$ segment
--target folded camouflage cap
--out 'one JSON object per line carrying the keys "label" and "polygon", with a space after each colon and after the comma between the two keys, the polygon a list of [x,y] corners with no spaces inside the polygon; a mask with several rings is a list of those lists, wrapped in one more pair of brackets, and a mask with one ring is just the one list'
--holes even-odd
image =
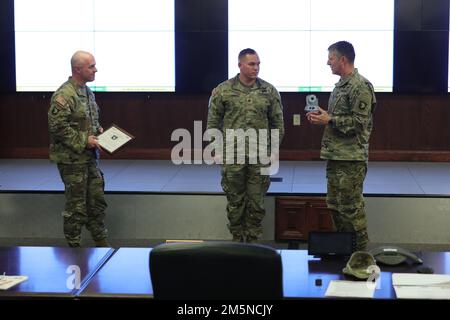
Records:
{"label": "folded camouflage cap", "polygon": [[344,269],[343,268],[343,273],[349,275],[353,276],[359,279],[367,279],[374,272],[374,268],[371,268],[371,266],[376,266],[376,262],[374,257],[369,252],[363,251],[355,251],[351,256]]}

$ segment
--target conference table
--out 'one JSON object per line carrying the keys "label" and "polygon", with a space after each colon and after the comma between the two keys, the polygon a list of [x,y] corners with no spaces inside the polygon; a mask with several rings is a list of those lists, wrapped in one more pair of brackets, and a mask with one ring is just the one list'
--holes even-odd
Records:
{"label": "conference table", "polygon": [[[283,286],[285,298],[324,298],[330,281],[335,280],[355,280],[355,278],[344,275],[342,270],[346,265],[349,257],[339,257],[319,258],[308,255],[307,250],[281,250],[282,261],[283,265]],[[422,252],[417,254],[425,262],[422,264],[414,264],[410,260],[396,266],[390,266],[377,263],[381,271],[374,293],[374,299],[396,299],[396,295],[392,283],[392,273],[417,273],[421,267],[426,266],[433,268],[435,274],[450,274],[450,253],[446,252]]]}
{"label": "conference table", "polygon": [[152,248],[119,248],[116,252],[110,259],[96,274],[80,294],[80,297],[99,298],[153,298],[153,292],[149,269],[149,254]]}
{"label": "conference table", "polygon": [[[107,297],[112,298],[136,298],[153,297],[149,268],[149,258],[150,248],[120,248],[108,262],[92,279],[79,296],[85,298]],[[289,299],[323,298],[331,280],[355,280],[343,274],[342,270],[346,265],[348,257],[319,258],[309,255],[307,250],[276,250],[281,254],[283,269],[283,283],[284,297]],[[379,265],[381,272],[379,282],[376,287],[374,297],[376,299],[395,299],[396,297],[392,282],[392,273],[416,273],[420,265],[406,262],[398,266]],[[425,252],[419,254],[425,265],[433,268],[435,273],[444,274],[450,274],[450,253],[444,252]]]}
{"label": "conference table", "polygon": [[[29,279],[6,291],[0,291],[0,300],[4,297],[53,297],[77,299],[153,299],[153,292],[149,267],[149,256],[151,248],[122,248],[116,249],[98,248],[16,247],[14,248],[0,248],[0,272],[4,272],[8,275],[27,275]],[[342,270],[346,265],[348,257],[320,258],[309,255],[306,250],[284,250],[276,250],[281,254],[283,269],[283,280],[284,298],[289,299],[318,299],[325,298],[325,293],[331,280],[352,280],[343,274]],[[381,270],[380,281],[375,290],[374,299],[397,299],[392,284],[392,273],[416,273],[421,266],[408,262],[397,266],[391,266],[379,265]],[[435,274],[450,274],[450,252],[424,252],[418,254],[423,260],[425,265],[434,269]],[[71,288],[68,284],[68,279],[71,274],[67,269],[71,266],[79,266],[81,273],[81,283],[79,288]]]}
{"label": "conference table", "polygon": [[0,247],[0,275],[13,276],[24,275],[29,277],[26,281],[22,282],[7,290],[0,290],[0,299],[15,298],[54,298],[71,299],[76,296],[80,288],[88,282],[101,267],[110,256],[114,253],[114,249],[108,248],[79,248],[57,247]]}

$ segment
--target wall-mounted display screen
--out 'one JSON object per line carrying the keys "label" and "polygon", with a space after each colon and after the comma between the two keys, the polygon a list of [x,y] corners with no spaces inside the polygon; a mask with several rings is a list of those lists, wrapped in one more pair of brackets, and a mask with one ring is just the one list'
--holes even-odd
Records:
{"label": "wall-mounted display screen", "polygon": [[237,57],[241,49],[248,48],[256,49],[261,59],[260,77],[276,86],[281,91],[306,92],[313,91],[318,92],[331,91],[338,80],[327,65],[328,48],[332,43],[342,40],[350,41],[354,46],[356,54],[355,65],[361,74],[371,81],[377,92],[392,92],[393,84],[394,0],[343,0],[339,1],[331,0],[228,0],[228,6],[228,73],[231,78],[239,72]]}
{"label": "wall-mounted display screen", "polygon": [[87,84],[95,91],[131,92],[136,91],[175,91],[175,46],[174,23],[174,0],[79,0],[75,1],[63,0],[14,0],[16,83],[16,91],[55,91],[70,75],[70,58],[76,50],[85,50],[94,54],[98,71],[95,82]]}

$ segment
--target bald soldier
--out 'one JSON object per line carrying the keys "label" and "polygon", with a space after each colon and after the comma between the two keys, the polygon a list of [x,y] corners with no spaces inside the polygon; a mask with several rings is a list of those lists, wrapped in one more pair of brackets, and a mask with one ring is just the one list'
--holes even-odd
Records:
{"label": "bald soldier", "polygon": [[99,110],[93,93],[85,83],[95,81],[96,63],[92,54],[82,51],[76,51],[71,59],[72,76],[53,94],[48,114],[48,119],[50,138],[50,160],[56,163],[65,188],[65,209],[63,213],[63,229],[65,237],[70,247],[81,247],[81,234],[83,225],[89,230],[97,247],[105,247],[110,246],[107,240],[107,230],[104,223],[105,211],[107,206],[104,195],[104,177],[97,164],[99,145],[96,136],[103,131],[99,121]]}
{"label": "bald soldier", "polygon": [[321,158],[327,160],[326,174],[327,178],[327,207],[333,211],[333,221],[337,231],[343,231],[356,232],[356,250],[365,250],[369,240],[368,236],[363,194],[363,185],[367,170],[369,139],[373,125],[373,115],[376,105],[376,100],[372,84],[360,74],[354,66],[355,52],[352,44],[345,41],[339,41],[328,48],[328,63],[333,74],[340,76],[340,80],[336,84],[334,89],[329,98],[328,112],[319,107],[319,111],[306,113],[308,120],[315,125],[325,125],[322,141]]}
{"label": "bald soldier", "polygon": [[[221,185],[227,197],[227,207],[228,227],[234,241],[243,242],[256,242],[262,233],[262,221],[265,215],[264,198],[270,184],[269,176],[261,170],[266,164],[259,158],[252,157],[251,150],[254,156],[259,152],[258,147],[248,139],[240,139],[245,141],[244,155],[238,149],[239,139],[230,139],[229,133],[240,129],[244,132],[249,132],[253,129],[258,136],[258,143],[265,139],[261,135],[262,130],[278,130],[279,145],[284,133],[284,127],[281,98],[275,87],[258,77],[260,65],[259,55],[252,49],[244,49],[238,55],[238,65],[240,72],[237,76],[218,85],[213,91],[209,101],[208,120],[208,129],[216,129],[222,131],[224,138],[225,153],[223,159],[216,159],[223,160]],[[244,159],[243,164],[237,160],[240,156]],[[268,139],[262,143],[271,144]],[[228,157],[231,152],[234,157]]]}

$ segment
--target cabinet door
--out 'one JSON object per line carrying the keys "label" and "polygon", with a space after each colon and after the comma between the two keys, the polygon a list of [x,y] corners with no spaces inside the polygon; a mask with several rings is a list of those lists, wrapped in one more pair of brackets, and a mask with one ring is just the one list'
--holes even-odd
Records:
{"label": "cabinet door", "polygon": [[333,231],[333,227],[332,216],[331,210],[327,208],[326,201],[325,199],[317,199],[320,201],[311,201],[309,211],[311,218],[308,220],[310,221],[309,226],[309,231],[322,231],[324,232],[329,231]]}
{"label": "cabinet door", "polygon": [[309,232],[312,231],[333,231],[333,226],[330,211],[327,207],[325,198],[319,197],[277,197],[276,200],[275,225],[275,240],[308,240]]}
{"label": "cabinet door", "polygon": [[307,202],[300,200],[301,199],[285,198],[277,198],[276,201],[275,224],[275,240],[306,240],[308,232],[307,225],[308,206]]}

